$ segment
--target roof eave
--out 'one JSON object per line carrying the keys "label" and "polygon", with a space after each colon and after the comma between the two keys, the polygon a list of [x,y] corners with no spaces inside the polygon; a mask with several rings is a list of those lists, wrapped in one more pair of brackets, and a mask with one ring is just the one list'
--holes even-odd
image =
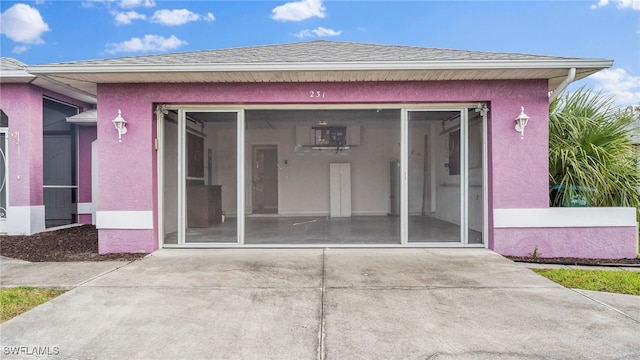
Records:
{"label": "roof eave", "polygon": [[464,60],[404,62],[289,62],[265,63],[230,63],[196,64],[107,64],[100,65],[82,64],[59,64],[31,66],[27,68],[30,73],[40,75],[95,73],[125,73],[202,72],[206,71],[229,72],[280,71],[364,71],[423,70],[482,70],[505,69],[551,69],[574,68],[591,68],[604,69],[613,66],[613,60],[595,59],[546,59],[544,60],[478,60],[472,61]]}
{"label": "roof eave", "polygon": [[0,73],[0,83],[28,83],[32,81],[37,77],[23,70],[2,70]]}

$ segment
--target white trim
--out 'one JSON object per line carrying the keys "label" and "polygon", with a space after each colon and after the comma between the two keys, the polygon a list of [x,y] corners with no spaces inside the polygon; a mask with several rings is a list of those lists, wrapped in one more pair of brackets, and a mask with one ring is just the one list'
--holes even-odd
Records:
{"label": "white trim", "polygon": [[166,234],[165,235],[164,212],[164,133],[165,120],[162,105],[157,105],[155,110],[156,118],[156,124],[157,130],[155,140],[157,144],[156,153],[157,151],[157,170],[156,174],[157,188],[157,217],[158,221],[157,224],[159,228],[157,232],[158,236],[158,248],[162,248]]}
{"label": "white trim", "polygon": [[237,120],[237,158],[236,162],[237,172],[237,214],[239,214],[237,217],[237,243],[241,245],[244,244],[245,226],[245,165],[247,167],[245,155],[245,113],[243,109],[236,112]]}
{"label": "white trim", "polygon": [[74,99],[87,103],[92,104],[96,104],[97,102],[96,95],[92,94],[80,89],[71,86],[59,81],[46,76],[38,76],[33,79],[31,83],[32,84],[48,90],[55,93],[67,96]]}
{"label": "white trim", "polygon": [[389,213],[381,211],[372,210],[366,211],[352,211],[352,216],[377,216],[384,217],[389,216]]}
{"label": "white trim", "polygon": [[468,158],[468,113],[471,109],[469,108],[459,109],[460,125],[460,167],[460,217],[460,239],[463,244],[468,244],[468,190],[469,186],[468,175],[469,171]]}
{"label": "white trim", "polygon": [[153,211],[96,211],[96,227],[99,229],[153,229]]}
{"label": "white trim", "polygon": [[92,224],[95,225],[96,223],[96,212],[99,207],[99,170],[98,153],[99,143],[97,139],[91,143],[91,183],[92,189],[91,193],[92,199],[92,203],[93,207],[91,212],[92,216]]}
{"label": "white trim", "polygon": [[7,231],[8,235],[31,235],[45,230],[45,209],[44,205],[37,205],[33,206],[7,206]]}
{"label": "white trim", "polygon": [[597,227],[636,227],[636,208],[610,207],[555,207],[553,208],[511,209],[494,209],[494,228],[538,228]]}
{"label": "white trim", "polygon": [[[9,142],[8,140],[10,132],[8,127],[0,127],[0,134],[4,134],[4,146],[3,144],[4,152],[5,180],[5,196],[6,200],[4,206],[5,213],[5,217],[0,224],[0,234],[8,234],[8,222],[9,216],[8,212],[10,195],[10,184],[9,161]],[[1,157],[0,161],[4,161]],[[0,183],[2,180],[0,178]]]}
{"label": "white trim", "polygon": [[28,66],[26,71],[38,75],[75,74],[106,73],[160,73],[164,72],[173,73],[204,72],[244,72],[261,71],[373,71],[380,70],[384,71],[395,70],[476,70],[507,69],[553,69],[576,68],[607,68],[612,66],[613,60],[595,59],[554,59],[524,60],[510,59],[508,60],[451,60],[429,61],[391,61],[385,62],[373,61],[333,62],[280,62],[246,63],[187,64],[104,64],[100,65],[76,64],[57,64]]}
{"label": "white trim", "polygon": [[178,175],[177,188],[178,189],[177,204],[178,209],[177,213],[178,217],[177,226],[178,244],[184,244],[186,237],[186,230],[187,226],[186,217],[186,173],[187,175],[186,166],[186,116],[187,110],[183,109],[178,109],[178,125],[177,132],[178,140],[177,145],[178,149],[177,154]]}
{"label": "white trim", "polygon": [[86,111],[67,117],[66,118],[67,123],[72,123],[78,125],[93,125],[93,126],[97,125],[97,109],[91,109]]}
{"label": "white trim", "polygon": [[[94,214],[97,209],[93,202],[85,202],[81,203],[77,203],[77,210],[78,214],[86,215],[89,214],[94,215]],[[91,223],[95,224],[95,218],[93,218]]]}
{"label": "white trim", "polygon": [[488,188],[488,163],[489,165],[488,156],[488,118],[487,113],[490,109],[488,109],[482,113],[483,123],[482,151],[483,181],[482,185],[483,189],[482,193],[483,195],[483,233],[483,237],[482,241],[486,249],[489,247],[489,210],[488,197],[489,199]]}
{"label": "white trim", "polygon": [[406,107],[401,109],[400,128],[400,178],[400,245],[408,245],[408,219],[409,215],[408,206],[408,142],[409,134],[408,136],[409,111]]}
{"label": "white trim", "polygon": [[196,249],[203,248],[212,249],[225,248],[260,249],[299,249],[297,248],[310,249],[353,248],[400,248],[404,249],[417,248],[476,248],[483,249],[486,247],[482,244],[462,244],[459,242],[440,242],[426,243],[412,242],[407,245],[397,244],[292,244],[246,244],[224,243],[190,243],[192,242],[181,245],[173,244],[164,244],[162,248],[185,249]]}
{"label": "white trim", "polygon": [[326,217],[330,216],[330,212],[328,211],[284,211],[274,215],[279,215],[285,217],[289,216],[290,217]]}
{"label": "white trim", "polygon": [[388,109],[399,110],[403,108],[411,110],[455,111],[466,107],[475,108],[484,102],[452,103],[447,102],[437,103],[432,103],[417,102],[413,103],[375,103],[371,104],[365,103],[350,103],[346,104],[342,103],[332,104],[242,104],[241,108],[238,104],[208,104],[204,103],[198,104],[182,104],[184,103],[162,105],[164,110],[178,110],[183,109],[188,112],[238,112],[240,108],[246,110],[345,110],[354,109],[358,110],[371,109]]}

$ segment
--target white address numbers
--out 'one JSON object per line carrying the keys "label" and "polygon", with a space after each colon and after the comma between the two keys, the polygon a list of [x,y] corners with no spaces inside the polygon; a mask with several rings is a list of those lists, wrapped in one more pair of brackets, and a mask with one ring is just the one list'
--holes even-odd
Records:
{"label": "white address numbers", "polygon": [[309,93],[309,97],[312,98],[324,98],[325,96],[325,91],[318,91],[310,90]]}

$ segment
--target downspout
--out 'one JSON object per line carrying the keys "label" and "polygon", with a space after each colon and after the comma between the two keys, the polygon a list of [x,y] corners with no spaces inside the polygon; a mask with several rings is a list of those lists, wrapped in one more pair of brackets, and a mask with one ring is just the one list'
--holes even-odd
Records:
{"label": "downspout", "polygon": [[550,95],[550,103],[554,101],[566,88],[570,83],[574,81],[576,72],[576,68],[570,68],[567,76],[559,86],[554,90],[552,92]]}

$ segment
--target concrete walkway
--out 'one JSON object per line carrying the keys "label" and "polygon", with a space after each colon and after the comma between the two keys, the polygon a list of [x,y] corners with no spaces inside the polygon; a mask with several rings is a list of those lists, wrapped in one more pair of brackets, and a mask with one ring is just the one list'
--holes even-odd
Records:
{"label": "concrete walkway", "polygon": [[[87,359],[549,359],[640,359],[640,297],[603,294],[566,289],[490,251],[482,249],[419,249],[195,250],[161,250],[141,260],[107,270],[96,269],[100,275],[86,274],[87,281],[55,299],[1,325],[0,330],[1,357],[33,359],[33,351],[57,353],[39,358]],[[2,285],[6,284],[4,270],[12,267],[3,263]],[[23,351],[21,356],[10,355],[11,351]]]}

